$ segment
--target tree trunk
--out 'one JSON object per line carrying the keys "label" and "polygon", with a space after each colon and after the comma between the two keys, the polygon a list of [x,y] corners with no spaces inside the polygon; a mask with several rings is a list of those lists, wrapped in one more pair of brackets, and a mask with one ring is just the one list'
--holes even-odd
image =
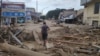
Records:
{"label": "tree trunk", "polygon": [[1,43],[0,45],[0,49],[3,49],[1,50],[6,51],[14,54],[20,56],[50,56],[48,55],[41,53],[36,52],[24,49],[13,46],[6,43]]}

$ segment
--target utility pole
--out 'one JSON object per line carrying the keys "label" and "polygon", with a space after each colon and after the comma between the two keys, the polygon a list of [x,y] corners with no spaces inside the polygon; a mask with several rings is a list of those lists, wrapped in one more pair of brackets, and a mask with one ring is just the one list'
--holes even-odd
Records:
{"label": "utility pole", "polygon": [[1,6],[0,11],[0,28],[2,24],[2,0],[0,2],[0,8]]}
{"label": "utility pole", "polygon": [[36,10],[38,13],[38,0],[36,0]]}
{"label": "utility pole", "polygon": [[42,9],[42,13],[43,15],[43,11],[49,7],[46,7]]}

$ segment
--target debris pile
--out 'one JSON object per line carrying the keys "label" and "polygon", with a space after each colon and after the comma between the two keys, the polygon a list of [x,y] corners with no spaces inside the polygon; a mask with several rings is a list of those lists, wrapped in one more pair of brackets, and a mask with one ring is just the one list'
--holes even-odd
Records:
{"label": "debris pile", "polygon": [[67,28],[71,30],[68,31],[67,29],[68,32],[66,33],[66,30],[64,28],[63,30],[65,30],[65,31],[63,31],[63,33],[64,33],[62,36],[62,32],[62,31],[58,30],[56,31],[60,33],[58,34],[61,34],[59,39],[58,37],[54,39],[53,38],[49,40],[51,41],[49,42],[53,42],[55,46],[55,48],[62,49],[60,50],[61,52],[60,51],[61,55],[63,51],[64,52],[69,54],[69,56],[75,56],[73,55],[80,56],[89,56],[87,55],[95,56],[99,56],[100,54],[99,55],[100,51],[100,41],[99,43],[100,39],[99,37],[100,35],[100,29],[82,29],[78,28],[76,29],[74,28],[75,29],[71,28]]}
{"label": "debris pile", "polygon": [[[100,56],[100,29],[91,29],[87,28],[87,29],[77,27],[75,28],[71,28],[67,26],[68,27],[62,26],[59,27],[63,27],[61,29],[57,29],[53,31],[50,31],[49,33],[49,37],[47,47],[48,45],[48,50],[45,50],[43,46],[41,44],[41,35],[40,33],[35,31],[36,30],[27,32],[29,30],[14,28],[9,28],[5,27],[1,29],[0,30],[0,52],[2,56],[9,56],[7,55],[12,56]],[[34,48],[33,45],[31,49],[28,43],[28,45],[24,43],[27,43],[25,42],[30,43],[31,46],[33,44],[35,46]]]}

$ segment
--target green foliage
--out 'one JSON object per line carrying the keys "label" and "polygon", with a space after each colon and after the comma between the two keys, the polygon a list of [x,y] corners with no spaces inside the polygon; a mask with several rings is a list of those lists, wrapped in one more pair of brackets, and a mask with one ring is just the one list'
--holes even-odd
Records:
{"label": "green foliage", "polygon": [[39,17],[42,19],[45,19],[47,17],[44,15]]}

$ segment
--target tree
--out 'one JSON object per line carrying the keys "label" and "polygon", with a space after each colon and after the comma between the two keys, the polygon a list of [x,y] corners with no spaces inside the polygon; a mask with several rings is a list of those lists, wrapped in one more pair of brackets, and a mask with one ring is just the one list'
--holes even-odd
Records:
{"label": "tree", "polygon": [[39,17],[42,19],[45,19],[47,17],[44,15]]}

